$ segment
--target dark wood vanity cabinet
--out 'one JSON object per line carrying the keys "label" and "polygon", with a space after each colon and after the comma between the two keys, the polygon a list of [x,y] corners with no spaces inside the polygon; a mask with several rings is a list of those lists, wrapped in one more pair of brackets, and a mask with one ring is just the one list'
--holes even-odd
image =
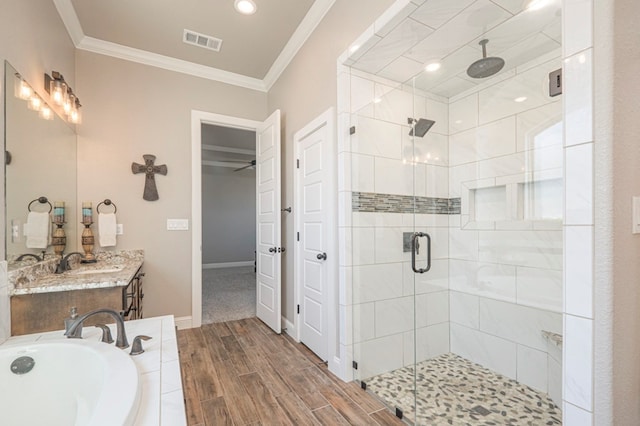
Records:
{"label": "dark wood vanity cabinet", "polygon": [[[110,308],[124,313],[125,320],[143,319],[143,278],[145,274],[140,266],[126,287],[118,286],[103,288],[92,288],[14,296],[11,297],[11,335],[20,335],[64,329],[64,319],[69,317],[70,308],[76,306],[80,315],[92,310],[102,308]],[[103,314],[91,317],[84,324],[85,328],[99,323],[108,324],[113,323],[113,319],[109,315]]]}
{"label": "dark wood vanity cabinet", "polygon": [[143,318],[143,304],[142,302],[144,297],[143,288],[143,279],[145,275],[141,267],[127,286],[123,289],[122,298],[123,303],[122,303],[125,320],[134,320]]}

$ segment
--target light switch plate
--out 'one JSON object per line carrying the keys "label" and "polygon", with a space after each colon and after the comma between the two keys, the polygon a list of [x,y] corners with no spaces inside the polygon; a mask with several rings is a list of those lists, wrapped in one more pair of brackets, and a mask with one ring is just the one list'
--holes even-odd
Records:
{"label": "light switch plate", "polygon": [[176,231],[185,230],[189,230],[189,220],[187,219],[167,219],[167,230]]}
{"label": "light switch plate", "polygon": [[116,235],[123,235],[123,224],[117,224],[116,227]]}

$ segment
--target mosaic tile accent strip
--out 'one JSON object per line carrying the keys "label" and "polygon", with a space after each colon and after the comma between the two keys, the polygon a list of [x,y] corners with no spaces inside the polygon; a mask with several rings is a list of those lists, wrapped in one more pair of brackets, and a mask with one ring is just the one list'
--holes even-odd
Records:
{"label": "mosaic tile accent strip", "polygon": [[[367,389],[393,408],[401,408],[406,419],[417,425],[440,426],[514,425],[549,426],[562,424],[562,412],[547,395],[503,376],[454,354],[445,354],[416,365],[403,368],[366,379]],[[418,390],[414,393],[414,369],[416,369],[415,385]],[[417,394],[416,402],[417,416],[414,407],[414,394]]]}
{"label": "mosaic tile accent strip", "polygon": [[361,212],[411,213],[426,214],[444,214],[449,215],[461,213],[461,209],[460,198],[419,197],[387,194],[356,192],[352,192],[352,211]]}

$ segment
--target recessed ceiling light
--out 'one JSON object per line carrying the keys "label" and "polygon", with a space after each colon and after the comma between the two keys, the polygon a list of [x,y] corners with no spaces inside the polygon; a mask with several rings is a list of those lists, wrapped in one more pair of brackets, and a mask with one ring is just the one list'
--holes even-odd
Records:
{"label": "recessed ceiling light", "polygon": [[357,44],[352,46],[349,49],[350,53],[353,53],[357,51],[358,49],[359,51],[360,45]]}
{"label": "recessed ceiling light", "polygon": [[255,2],[252,0],[235,0],[235,9],[239,12],[246,15],[250,15],[256,12],[257,7],[256,6]]}
{"label": "recessed ceiling light", "polygon": [[528,10],[533,11],[542,9],[550,3],[550,0],[531,0],[526,4],[525,9]]}
{"label": "recessed ceiling light", "polygon": [[425,66],[425,70],[428,72],[434,72],[440,69],[441,67],[441,63],[439,62],[434,62]]}
{"label": "recessed ceiling light", "polygon": [[527,100],[527,97],[523,96],[519,97],[518,97],[513,100],[518,103],[519,103],[523,102]]}
{"label": "recessed ceiling light", "polygon": [[376,103],[376,104],[381,102],[383,100],[380,98],[374,98],[373,102]]}

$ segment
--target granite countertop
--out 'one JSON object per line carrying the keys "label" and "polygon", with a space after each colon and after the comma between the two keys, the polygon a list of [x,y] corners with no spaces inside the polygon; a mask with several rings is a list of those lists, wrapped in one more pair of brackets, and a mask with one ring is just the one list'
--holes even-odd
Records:
{"label": "granite countertop", "polygon": [[121,286],[126,286],[131,280],[144,261],[144,250],[124,250],[112,252],[101,252],[96,255],[98,262],[91,264],[83,264],[79,262],[79,256],[70,257],[71,270],[61,274],[55,274],[54,271],[59,259],[53,259],[10,271],[8,275],[11,296],[75,290],[105,288]]}

